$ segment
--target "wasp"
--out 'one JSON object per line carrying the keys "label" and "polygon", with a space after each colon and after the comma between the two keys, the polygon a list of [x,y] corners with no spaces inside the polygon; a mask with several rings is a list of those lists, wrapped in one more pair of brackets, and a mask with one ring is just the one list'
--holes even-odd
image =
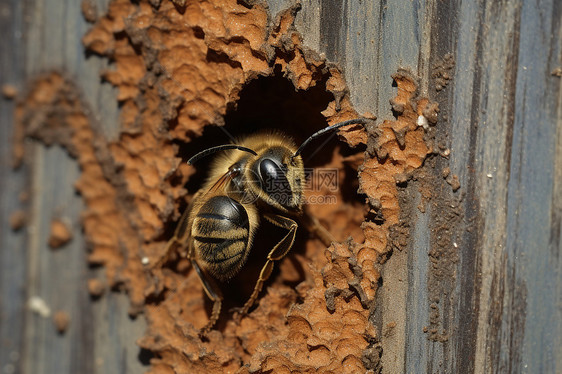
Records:
{"label": "wasp", "polygon": [[273,271],[274,263],[285,257],[294,244],[299,221],[328,247],[334,238],[318,221],[305,212],[303,193],[305,174],[301,152],[312,141],[327,133],[352,124],[367,124],[367,119],[359,118],[342,122],[325,128],[313,134],[297,148],[292,139],[281,133],[275,132],[251,135],[234,144],[214,146],[198,153],[188,160],[189,165],[215,153],[221,153],[215,159],[206,182],[195,195],[180,220],[165,250],[165,258],[175,246],[183,247],[202,284],[204,291],[213,303],[212,311],[207,324],[201,330],[202,335],[208,332],[219,318],[223,297],[216,281],[228,281],[240,271],[251,252],[254,236],[263,220],[286,230],[286,234],[270,250],[249,299],[239,311],[241,316],[246,314],[257,299],[264,284]]}

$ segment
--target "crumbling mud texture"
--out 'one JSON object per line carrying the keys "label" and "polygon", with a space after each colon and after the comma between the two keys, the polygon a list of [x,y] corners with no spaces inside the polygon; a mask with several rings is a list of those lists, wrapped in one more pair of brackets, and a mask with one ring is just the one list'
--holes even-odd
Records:
{"label": "crumbling mud texture", "polygon": [[[82,40],[87,50],[113,62],[112,68],[102,73],[103,79],[117,88],[121,108],[118,140],[106,140],[74,84],[57,72],[36,79],[17,107],[18,141],[28,136],[65,147],[78,162],[83,173],[75,185],[86,203],[82,221],[89,248],[89,261],[105,266],[108,287],[125,289],[131,300],[130,314],[143,313],[149,327],[138,345],[152,352],[151,373],[359,372],[380,370],[378,338],[371,320],[379,277],[377,266],[393,247],[390,231],[400,223],[397,184],[405,183],[432,151],[418,117],[433,124],[439,108],[417,95],[417,81],[404,70],[394,76],[399,91],[392,104],[398,118],[364,129],[353,125],[339,132],[344,142],[332,142],[308,164],[338,169],[339,191],[319,190],[314,193],[337,198],[334,204],[313,204],[309,208],[340,242],[327,248],[301,230],[292,253],[280,262],[253,310],[237,322],[227,310],[242,305],[251,292],[276,230],[264,227],[265,235],[257,239],[249,263],[231,283],[222,285],[225,305],[219,322],[204,340],[197,333],[207,321],[211,309],[197,276],[180,252],[162,266],[153,266],[160,258],[177,221],[204,178],[202,171],[183,162],[200,149],[230,141],[220,129],[238,136],[264,128],[280,128],[300,142],[315,131],[330,124],[356,117],[341,70],[302,46],[300,36],[292,26],[298,5],[272,18],[262,3],[231,0],[195,1],[146,1],[114,0]],[[24,156],[22,146],[15,147],[16,166]],[[91,286],[90,293],[99,296],[103,291]]]}
{"label": "crumbling mud texture", "polygon": [[400,221],[400,209],[398,189],[397,185],[404,185],[423,164],[427,156],[434,152],[432,143],[426,136],[426,128],[435,123],[438,113],[438,106],[427,99],[418,96],[418,85],[416,79],[407,71],[401,70],[392,76],[397,85],[397,96],[390,101],[397,120],[386,120],[374,130],[368,146],[367,152],[372,157],[367,157],[360,171],[360,191],[367,195],[371,213],[367,218],[376,217],[383,220],[383,225],[375,219],[367,219],[362,226],[366,238],[365,245],[378,253],[382,262],[386,260],[391,250],[405,248],[407,243],[403,238],[407,233],[396,235],[404,226]]}

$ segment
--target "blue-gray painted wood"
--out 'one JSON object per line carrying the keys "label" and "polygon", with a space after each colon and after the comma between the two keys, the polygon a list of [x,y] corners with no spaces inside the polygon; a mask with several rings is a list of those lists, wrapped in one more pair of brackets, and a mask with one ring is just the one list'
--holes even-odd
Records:
{"label": "blue-gray painted wood", "polygon": [[[562,352],[562,283],[557,282],[562,271],[562,243],[559,236],[560,222],[552,219],[560,214],[556,201],[562,196],[555,196],[554,183],[555,169],[562,166],[555,163],[562,133],[559,111],[561,80],[550,73],[562,64],[560,49],[561,41],[562,6],[551,0],[533,4],[526,2],[520,6],[520,25],[533,25],[532,32],[521,31],[519,38],[515,94],[512,146],[510,156],[507,207],[507,235],[506,245],[510,303],[503,309],[502,332],[511,331],[511,339],[501,342],[507,347],[521,343],[521,351],[512,352],[504,348],[500,357],[503,366],[511,368],[514,359],[519,359],[519,370],[531,372],[562,372],[562,366],[557,366],[555,359],[560,363]],[[515,313],[510,312],[513,307],[522,308]],[[526,296],[525,304],[516,299]]]}
{"label": "blue-gray painted wood", "polygon": [[[459,249],[451,252],[458,257],[452,276],[442,280],[441,295],[431,288],[432,273],[426,252],[436,245],[432,230],[436,229],[438,214],[431,206],[412,215],[409,254],[395,253],[383,268],[384,286],[379,290],[377,304],[383,349],[383,372],[560,372],[562,368],[562,275],[560,231],[562,210],[562,132],[560,78],[551,72],[561,67],[561,3],[554,1],[485,1],[463,2],[407,1],[401,2],[347,1],[335,3],[317,0],[306,0],[297,22],[306,44],[342,66],[350,88],[352,100],[360,112],[373,112],[382,120],[391,117],[388,101],[395,93],[389,76],[399,68],[406,67],[419,75],[422,93],[439,102],[442,116],[438,128],[438,136],[451,150],[449,161],[437,160],[433,178],[438,181],[442,169],[447,166],[458,176],[462,187],[457,193],[444,189],[440,197],[460,204],[462,219],[454,224],[450,240]],[[450,51],[456,63],[449,86],[439,93],[433,89],[432,67]],[[440,325],[446,338],[442,341],[429,340],[424,328],[430,326],[431,297],[441,300],[437,307]],[[385,327],[391,322],[399,323],[390,334]],[[408,187],[414,193],[417,185]]]}
{"label": "blue-gray painted wood", "polygon": [[[405,360],[397,362],[389,361],[386,356],[383,361],[387,364],[385,370],[388,371],[388,366],[399,367],[405,363],[406,368],[412,372],[416,372],[416,368],[428,368],[428,361],[435,360],[428,354],[419,354],[423,351],[429,352],[430,346],[440,345],[427,339],[425,335],[411,332],[418,331],[423,331],[423,328],[428,325],[430,311],[427,307],[427,301],[429,297],[427,283],[430,263],[428,254],[431,248],[430,231],[426,230],[430,223],[429,220],[430,214],[426,210],[425,214],[416,210],[415,215],[416,223],[414,236],[416,239],[416,243],[407,252],[408,273],[407,277],[407,289],[406,310],[409,318],[405,318],[405,327],[404,329],[405,341],[403,345]],[[416,313],[412,313],[412,306],[415,306]],[[418,196],[417,203],[421,202],[421,196]],[[442,359],[442,350],[441,355],[435,359]],[[420,347],[420,349],[412,349],[412,347]],[[399,265],[404,265],[400,261]],[[385,270],[385,275],[389,272]],[[402,283],[406,283],[405,279]]]}
{"label": "blue-gray painted wood", "polygon": [[[42,144],[26,142],[26,163],[16,171],[11,169],[14,102],[1,98],[0,103],[0,298],[0,373],[140,373],[146,368],[139,358],[140,349],[136,344],[146,327],[142,317],[132,321],[128,315],[129,302],[126,295],[109,292],[98,300],[91,300],[87,292],[87,279],[96,277],[103,280],[103,270],[89,269],[87,262],[87,252],[80,225],[80,215],[83,205],[73,186],[80,174],[77,163],[60,147],[45,148]],[[0,4],[1,29],[3,37],[0,41],[0,85],[13,84],[22,92],[38,74],[55,70],[71,78],[79,87],[84,99],[90,106],[99,126],[96,130],[113,139],[118,132],[118,110],[114,92],[109,84],[100,84],[99,72],[107,65],[104,61],[95,57],[86,58],[81,38],[89,27],[82,16],[79,1],[42,0],[38,1],[7,1]],[[69,223],[74,239],[62,248],[53,250],[47,246],[52,218],[61,218]],[[23,208],[27,213],[27,225],[16,233],[10,229],[9,218],[12,212]],[[70,326],[64,334],[58,334],[51,316],[60,309],[70,316]],[[34,296],[42,298],[52,313],[49,317],[42,317],[28,308],[28,300]],[[28,191],[30,197],[28,203],[17,200],[21,191]],[[109,1],[101,0],[96,3],[101,16]]]}
{"label": "blue-gray painted wood", "polygon": [[[22,347],[24,343],[24,325],[23,316],[26,297],[26,247],[27,243],[25,231],[13,232],[10,227],[10,216],[12,212],[26,209],[28,205],[17,198],[29,183],[29,176],[28,169],[24,168],[18,173],[12,173],[11,150],[11,140],[13,136],[13,118],[14,102],[0,98],[0,348],[0,371],[14,373],[21,363]],[[23,81],[24,73],[20,63],[23,59],[22,50],[18,48],[21,38],[21,32],[23,27],[22,4],[16,1],[9,3],[5,2],[0,5],[0,32],[3,36],[0,40],[0,87],[7,83],[20,88]],[[9,50],[13,53],[4,53]]]}

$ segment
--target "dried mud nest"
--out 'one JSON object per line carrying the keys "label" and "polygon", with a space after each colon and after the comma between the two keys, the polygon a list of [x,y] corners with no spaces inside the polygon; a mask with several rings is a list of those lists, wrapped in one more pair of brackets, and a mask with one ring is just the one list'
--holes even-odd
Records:
{"label": "dried mud nest", "polygon": [[[112,62],[112,69],[102,72],[102,79],[117,88],[120,107],[119,137],[115,140],[107,139],[73,82],[59,73],[46,74],[36,80],[18,106],[19,138],[32,137],[65,147],[78,162],[82,173],[75,185],[86,205],[81,221],[88,241],[89,262],[104,265],[109,285],[126,290],[131,300],[130,314],[142,314],[149,324],[145,336],[137,343],[152,354],[150,373],[220,372],[375,372],[380,370],[380,350],[372,317],[379,278],[378,265],[397,244],[389,233],[399,222],[400,210],[397,184],[404,183],[432,151],[419,117],[431,119],[439,109],[418,95],[416,79],[403,70],[393,76],[399,90],[392,103],[397,118],[378,123],[377,127],[344,131],[307,160],[307,166],[335,171],[337,190],[324,185],[312,192],[329,200],[330,204],[310,204],[310,209],[340,242],[326,248],[318,241],[301,231],[290,255],[278,264],[255,307],[237,324],[227,309],[242,305],[252,289],[272,237],[279,234],[272,228],[265,227],[256,242],[252,259],[237,278],[222,287],[226,304],[216,329],[202,340],[197,330],[207,322],[211,307],[196,276],[183,256],[174,256],[162,269],[149,266],[158,260],[176,222],[205,176],[205,167],[193,168],[184,161],[200,150],[229,140],[225,133],[239,136],[263,129],[278,128],[300,142],[315,131],[330,124],[360,116],[353,108],[341,70],[304,46],[294,24],[298,5],[272,17],[263,3],[222,0],[181,2],[113,0],[83,39],[86,50]],[[15,147],[16,161],[23,157],[23,147]]]}

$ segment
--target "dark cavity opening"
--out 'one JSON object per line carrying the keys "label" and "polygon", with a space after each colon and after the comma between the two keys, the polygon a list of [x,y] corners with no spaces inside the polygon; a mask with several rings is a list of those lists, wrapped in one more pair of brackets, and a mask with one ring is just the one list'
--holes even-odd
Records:
{"label": "dark cavity opening", "polygon": [[[185,161],[198,152],[214,146],[231,143],[231,138],[239,138],[265,130],[275,130],[280,131],[293,138],[298,146],[315,132],[327,126],[326,118],[321,114],[334,99],[333,94],[326,90],[326,77],[318,81],[316,86],[304,91],[295,89],[291,81],[279,74],[272,76],[255,79],[246,85],[240,93],[240,99],[232,105],[224,119],[224,126],[206,126],[202,136],[186,144],[180,143],[179,154]],[[231,316],[226,311],[234,307],[241,307],[251,293],[268,253],[287,231],[274,226],[262,219],[247,262],[238,275],[226,284],[221,284],[222,292],[226,295],[221,316],[216,328],[222,329]],[[302,152],[305,168],[315,168],[324,166],[331,162],[336,148],[341,158],[363,151],[351,148],[344,142],[339,140],[335,132],[314,141]],[[203,184],[214,156],[210,156],[197,162],[195,174],[191,176],[186,185],[189,194],[194,194]],[[341,186],[344,197],[342,204],[364,203],[364,197],[357,196],[357,174],[350,170],[346,170],[345,186]],[[309,236],[305,229],[299,228],[295,244],[287,257],[303,251]],[[276,263],[273,274],[263,288],[260,298],[266,293],[267,286],[277,278],[280,263]],[[297,269],[303,279],[290,286],[294,286],[304,279],[304,269]],[[206,300],[208,311],[213,306]]]}

